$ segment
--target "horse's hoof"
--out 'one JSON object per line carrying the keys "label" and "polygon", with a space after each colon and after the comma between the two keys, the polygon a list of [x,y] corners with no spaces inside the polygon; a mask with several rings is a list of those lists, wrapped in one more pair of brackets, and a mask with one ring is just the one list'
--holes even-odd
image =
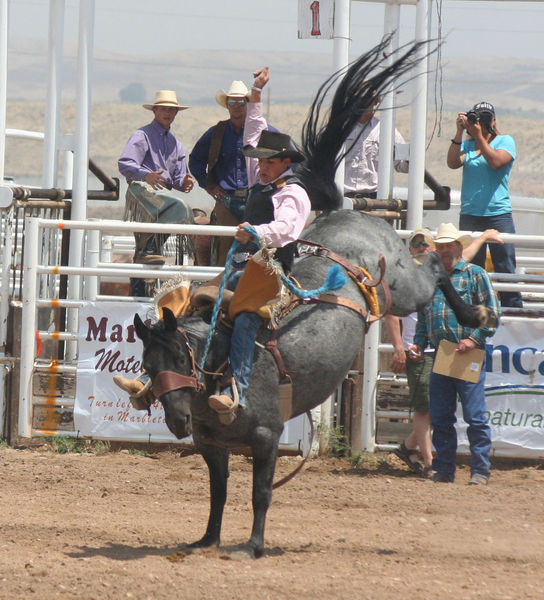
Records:
{"label": "horse's hoof", "polygon": [[206,549],[216,547],[214,548],[219,548],[219,540],[206,535],[200,539],[184,546],[190,551]]}

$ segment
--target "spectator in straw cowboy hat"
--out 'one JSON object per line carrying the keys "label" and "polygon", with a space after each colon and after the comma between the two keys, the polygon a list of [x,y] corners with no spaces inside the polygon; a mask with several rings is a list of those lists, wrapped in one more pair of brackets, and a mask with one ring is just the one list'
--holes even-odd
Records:
{"label": "spectator in straw cowboy hat", "polygon": [[[427,478],[432,472],[431,423],[429,409],[429,380],[434,358],[434,349],[428,345],[421,356],[410,353],[408,348],[412,345],[417,324],[418,313],[412,313],[401,319],[392,315],[386,315],[385,321],[388,337],[394,348],[391,370],[396,373],[406,371],[409,389],[411,409],[413,410],[412,431],[394,452],[413,472]],[[411,233],[407,240],[410,253],[416,263],[421,264],[428,253],[435,249],[431,232],[426,228],[418,228]],[[497,230],[491,229],[485,231],[462,251],[462,258],[469,262],[485,243],[502,243]],[[423,461],[423,466],[418,459],[420,454]]]}
{"label": "spectator in straw cowboy hat", "polygon": [[[189,168],[201,188],[205,189],[215,201],[211,222],[218,225],[238,225],[242,219],[248,192],[246,161],[242,152],[244,125],[250,92],[242,81],[234,80],[227,91],[219,90],[216,95],[217,103],[228,110],[230,118],[220,121],[205,132],[196,143],[189,157]],[[224,265],[233,238],[215,237],[212,241],[212,264]],[[273,127],[269,126],[269,130],[276,131]]]}
{"label": "spectator in straw cowboy hat", "polygon": [[[178,103],[175,91],[167,90],[156,91],[154,103],[142,106],[154,113],[153,121],[135,131],[130,137],[118,162],[119,171],[126,179],[128,184],[125,209],[125,220],[156,223],[193,223],[192,211],[181,199],[168,192],[173,189],[188,193],[194,185],[194,181],[187,169],[186,154],[182,145],[171,132],[170,128],[178,112],[189,108]],[[147,264],[163,264],[162,247],[168,236],[143,233],[139,233],[135,235],[136,249],[133,262]],[[144,295],[142,279],[131,279],[131,295]]]}
{"label": "spectator in straw cowboy hat", "polygon": [[[476,383],[432,372],[429,381],[431,423],[433,428],[432,440],[436,451],[433,464],[435,482],[454,482],[456,466],[457,434],[454,426],[458,396],[462,407],[464,420],[468,425],[467,435],[472,456],[470,484],[487,485],[490,471],[490,457],[491,444],[490,429],[486,422],[485,381],[485,367],[483,367]],[[498,325],[500,310],[499,304],[485,270],[478,266],[467,262],[462,257],[463,249],[468,247],[472,241],[471,235],[462,235],[452,223],[443,224],[439,226],[434,240],[436,251],[440,256],[453,285],[465,302],[487,307]],[[429,342],[435,350],[443,339],[457,344],[456,351],[462,353],[478,348],[484,348],[486,338],[495,334],[496,326],[472,329],[459,325],[451,309],[445,302],[443,293],[438,289],[431,301],[419,314],[413,343],[408,349],[418,356]]]}

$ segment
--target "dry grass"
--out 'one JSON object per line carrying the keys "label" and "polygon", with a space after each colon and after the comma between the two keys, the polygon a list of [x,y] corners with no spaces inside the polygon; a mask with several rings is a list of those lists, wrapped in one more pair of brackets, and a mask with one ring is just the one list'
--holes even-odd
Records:
{"label": "dry grass", "polygon": [[[94,104],[92,109],[90,155],[106,173],[117,176],[117,160],[131,132],[148,121],[152,115],[137,105],[110,104]],[[539,162],[535,160],[540,137],[534,133],[543,130],[543,120],[505,117],[499,121],[500,131],[512,134],[516,141],[518,154],[510,182],[511,194],[516,195],[542,197],[543,191]],[[454,133],[455,113],[447,112],[442,115],[442,137],[434,137],[426,152],[426,167],[440,183],[458,190],[462,172],[449,170],[444,162],[450,139]],[[40,142],[16,140],[8,138],[6,146],[6,174],[24,180],[25,176],[40,176],[42,167],[42,147]],[[189,152],[195,142],[204,131],[227,114],[218,106],[193,106],[190,110],[182,112],[174,124],[173,131]],[[9,102],[7,120],[7,128],[44,131],[44,104],[35,102]],[[270,107],[269,122],[297,139],[308,108],[305,104],[277,104]],[[74,127],[74,104],[68,104],[62,110],[62,132],[72,132]],[[407,110],[400,110],[398,116],[398,130],[409,140],[410,116]],[[406,175],[396,174],[395,184],[406,186],[408,179]],[[434,114],[429,114],[427,130],[429,137],[434,125]]]}

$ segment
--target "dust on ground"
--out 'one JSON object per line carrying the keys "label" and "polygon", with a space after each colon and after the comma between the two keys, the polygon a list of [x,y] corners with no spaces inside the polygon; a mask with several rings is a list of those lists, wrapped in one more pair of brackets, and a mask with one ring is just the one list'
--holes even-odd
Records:
{"label": "dust on ground", "polygon": [[[436,600],[461,598],[465,599],[514,600],[542,598],[544,534],[544,471],[541,464],[497,459],[489,487],[468,486],[469,466],[461,460],[455,484],[437,484],[415,477],[391,454],[369,455],[357,469],[347,461],[321,458],[310,461],[307,469],[275,492],[267,518],[265,557],[255,560],[242,557],[238,551],[251,534],[251,459],[233,455],[220,549],[189,554],[184,544],[199,539],[205,531],[209,503],[207,469],[201,456],[169,451],[145,456],[123,451],[102,454],[56,454],[46,449],[0,449],[1,480],[0,497],[0,599],[86,599],[263,599],[308,598]],[[290,473],[301,457],[280,457],[276,478]]]}

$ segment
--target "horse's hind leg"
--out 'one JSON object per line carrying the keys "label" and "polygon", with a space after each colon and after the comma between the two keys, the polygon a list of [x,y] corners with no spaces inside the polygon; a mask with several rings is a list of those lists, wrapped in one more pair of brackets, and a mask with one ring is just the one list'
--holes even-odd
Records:
{"label": "horse's hind leg", "polygon": [[255,433],[252,444],[253,456],[253,512],[254,516],[252,532],[249,542],[249,546],[255,558],[262,556],[264,549],[264,531],[266,516],[271,500],[273,479],[278,450],[279,435],[264,427],[259,427]]}
{"label": "horse's hind leg", "polygon": [[209,445],[199,445],[198,449],[206,462],[209,470],[210,484],[210,510],[207,528],[204,536],[199,540],[190,545],[194,548],[203,547],[208,547],[214,545],[219,545],[224,506],[226,501],[227,489],[229,450]]}

